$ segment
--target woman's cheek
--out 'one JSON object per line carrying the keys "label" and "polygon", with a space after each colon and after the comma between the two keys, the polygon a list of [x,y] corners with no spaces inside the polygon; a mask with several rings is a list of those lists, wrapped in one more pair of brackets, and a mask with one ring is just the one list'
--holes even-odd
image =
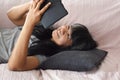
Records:
{"label": "woman's cheek", "polygon": [[64,37],[63,36],[60,40],[61,44],[63,44],[63,46],[66,42],[66,38]]}

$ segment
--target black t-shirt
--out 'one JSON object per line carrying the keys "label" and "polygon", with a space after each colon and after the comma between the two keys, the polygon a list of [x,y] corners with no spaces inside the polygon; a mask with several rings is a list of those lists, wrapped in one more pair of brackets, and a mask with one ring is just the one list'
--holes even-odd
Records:
{"label": "black t-shirt", "polygon": [[63,49],[57,45],[52,41],[51,40],[52,35],[51,37],[51,35],[53,30],[49,29],[44,29],[40,27],[42,26],[38,26],[34,28],[32,35],[36,36],[38,39],[37,41],[33,41],[29,48],[28,49],[29,55],[37,55],[41,54],[39,55],[51,56],[57,53],[58,52],[59,52]]}
{"label": "black t-shirt", "polygon": [[38,54],[47,56],[51,56],[55,54],[56,54],[56,53],[61,51],[61,48],[59,47],[53,42],[49,40],[39,40],[41,41],[37,41],[37,42],[32,44],[29,48],[28,51],[30,56],[31,55],[38,55]]}

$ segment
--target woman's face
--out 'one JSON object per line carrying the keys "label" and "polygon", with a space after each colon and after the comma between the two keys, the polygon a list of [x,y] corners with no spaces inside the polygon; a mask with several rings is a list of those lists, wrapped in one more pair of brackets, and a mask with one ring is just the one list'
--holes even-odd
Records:
{"label": "woman's face", "polygon": [[60,46],[70,46],[72,44],[71,35],[71,27],[66,25],[62,26],[56,29],[52,32],[52,40],[57,44]]}

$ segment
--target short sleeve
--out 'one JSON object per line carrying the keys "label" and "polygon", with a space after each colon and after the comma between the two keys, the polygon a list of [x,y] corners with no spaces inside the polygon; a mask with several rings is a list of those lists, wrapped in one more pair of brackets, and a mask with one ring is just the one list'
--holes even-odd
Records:
{"label": "short sleeve", "polygon": [[41,65],[46,59],[47,61],[47,57],[43,55],[35,55],[35,58],[36,56],[39,61],[39,64],[38,69],[40,67],[40,63]]}

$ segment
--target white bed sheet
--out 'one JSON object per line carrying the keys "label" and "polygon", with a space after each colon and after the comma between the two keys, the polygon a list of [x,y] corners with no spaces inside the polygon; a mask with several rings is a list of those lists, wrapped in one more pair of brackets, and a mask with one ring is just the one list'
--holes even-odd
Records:
{"label": "white bed sheet", "polygon": [[[70,71],[52,70],[36,70],[21,72],[12,72],[8,70],[7,71],[6,64],[0,64],[0,80],[120,80],[120,57],[120,15],[120,0],[62,0],[62,1],[69,13],[69,15],[68,15],[56,23],[54,26],[58,27],[61,25],[65,24],[80,23],[86,25],[94,38],[99,44],[98,48],[108,51],[108,54],[104,61],[102,63],[100,67],[97,71],[89,72],[74,72]],[[2,16],[0,15],[0,26],[3,28],[13,27],[13,25],[7,18],[5,13],[6,11],[9,7],[2,9],[2,7],[0,7],[0,13]],[[7,5],[11,3],[9,6],[13,6],[15,4],[12,4],[11,1],[16,3],[19,4],[16,0],[12,0],[8,1],[4,0],[0,0],[0,6],[1,4],[4,8],[6,5],[5,5],[7,2]],[[25,1],[23,0],[18,0],[22,3]],[[4,14],[5,17],[3,17]]]}
{"label": "white bed sheet", "polygon": [[120,80],[120,72],[108,72],[100,71],[84,72],[76,72],[72,71],[56,70],[36,70],[26,71],[20,72],[10,71],[7,69],[7,65],[5,64],[0,64],[0,80]]}

